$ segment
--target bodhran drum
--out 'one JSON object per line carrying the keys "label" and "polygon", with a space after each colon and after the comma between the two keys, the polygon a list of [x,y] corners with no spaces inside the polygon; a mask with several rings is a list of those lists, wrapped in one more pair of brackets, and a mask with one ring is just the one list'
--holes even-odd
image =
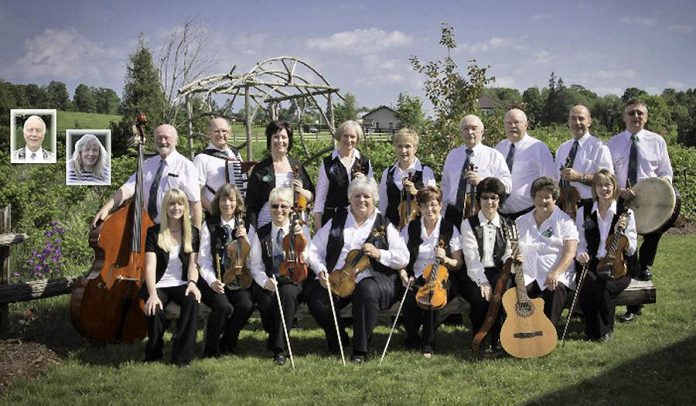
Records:
{"label": "bodhran drum", "polygon": [[679,215],[681,207],[681,198],[677,191],[667,179],[658,177],[644,179],[638,182],[632,189],[636,196],[627,202],[626,206],[632,209],[635,214],[636,227],[638,234],[644,235],[656,232],[663,232],[670,228],[675,222]]}

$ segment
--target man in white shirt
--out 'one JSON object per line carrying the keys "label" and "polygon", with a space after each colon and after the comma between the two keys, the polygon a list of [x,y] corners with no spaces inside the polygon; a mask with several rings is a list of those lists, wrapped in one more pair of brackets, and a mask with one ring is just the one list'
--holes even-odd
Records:
{"label": "man in white shirt", "polygon": [[235,174],[234,168],[231,161],[241,162],[242,158],[237,150],[229,147],[227,143],[232,132],[228,120],[218,117],[210,120],[208,127],[207,134],[210,141],[206,149],[194,158],[193,163],[197,171],[198,181],[201,188],[201,203],[204,210],[209,213],[211,212],[210,204],[216,191],[225,183],[231,183],[239,186]]}
{"label": "man in white shirt", "polygon": [[[178,135],[176,129],[168,124],[163,124],[154,129],[155,145],[159,154],[144,161],[143,166],[143,190],[144,208],[154,222],[159,224],[159,215],[163,210],[161,206],[163,197],[166,191],[175,188],[185,192],[191,208],[192,225],[200,229],[202,216],[200,197],[200,192],[195,169],[192,163],[177,151]],[[92,222],[94,228],[99,220],[104,220],[113,208],[117,208],[135,193],[136,173],[134,173],[115,193],[98,212]]]}
{"label": "man in white shirt", "polygon": [[592,122],[589,110],[584,105],[576,105],[569,111],[568,122],[572,138],[560,145],[557,151],[555,162],[560,174],[560,179],[569,183],[578,190],[582,203],[591,202],[592,197],[591,187],[594,175],[599,169],[614,170],[609,149],[597,138],[588,132]]}
{"label": "man in white shirt", "polygon": [[[467,115],[460,122],[461,137],[463,145],[450,151],[445,160],[442,173],[442,186],[444,217],[458,227],[462,222],[465,195],[484,178],[494,177],[500,180],[505,186],[507,193],[511,188],[511,176],[503,155],[498,151],[481,143],[484,130],[484,126],[480,118],[475,115]],[[471,163],[477,168],[473,171],[469,170]],[[471,202],[475,204],[475,197]]]}
{"label": "man in white shirt", "polygon": [[513,220],[533,209],[533,204],[530,192],[530,187],[533,181],[540,177],[545,176],[558,180],[559,176],[554,164],[552,155],[546,144],[527,134],[528,122],[525,112],[518,109],[511,109],[505,114],[504,123],[507,139],[503,140],[495,147],[504,157],[512,178],[510,195],[501,209],[501,214]]}
{"label": "man in white shirt", "polygon": [[25,147],[13,151],[11,155],[11,163],[56,163],[56,158],[55,153],[42,148],[42,144],[44,140],[46,131],[46,125],[44,121],[40,116],[32,115],[24,122],[23,131],[23,135],[25,142]]}
{"label": "man in white shirt", "polygon": [[[671,182],[673,177],[673,172],[665,141],[663,137],[644,128],[648,120],[648,111],[647,106],[642,100],[634,99],[627,102],[624,107],[623,118],[627,130],[612,137],[607,144],[612,156],[615,173],[620,187],[620,202],[629,200],[635,196],[630,187],[644,179],[655,177],[663,177]],[[654,262],[658,245],[662,235],[661,231],[644,235],[643,242],[639,249],[638,259],[640,264],[640,269],[634,271],[633,277],[640,280],[650,280],[652,276],[650,269]],[[642,306],[627,306],[627,313],[620,317],[621,321],[632,321],[633,316],[641,313]]]}

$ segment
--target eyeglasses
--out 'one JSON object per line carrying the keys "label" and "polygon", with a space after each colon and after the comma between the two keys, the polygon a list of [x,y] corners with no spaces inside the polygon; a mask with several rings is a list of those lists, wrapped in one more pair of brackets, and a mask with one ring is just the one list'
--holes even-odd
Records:
{"label": "eyeglasses", "polygon": [[272,203],[271,208],[275,210],[282,209],[280,210],[285,210],[290,208],[290,206],[282,204],[273,204]]}
{"label": "eyeglasses", "polygon": [[484,200],[497,201],[499,200],[499,196],[495,195],[482,195],[481,198],[481,200]]}

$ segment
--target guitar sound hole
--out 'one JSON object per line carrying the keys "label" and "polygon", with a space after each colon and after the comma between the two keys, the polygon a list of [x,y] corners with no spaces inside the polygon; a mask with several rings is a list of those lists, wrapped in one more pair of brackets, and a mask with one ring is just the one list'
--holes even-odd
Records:
{"label": "guitar sound hole", "polygon": [[534,307],[533,303],[529,302],[525,303],[521,302],[517,304],[516,308],[516,312],[519,316],[524,318],[529,317],[534,313]]}

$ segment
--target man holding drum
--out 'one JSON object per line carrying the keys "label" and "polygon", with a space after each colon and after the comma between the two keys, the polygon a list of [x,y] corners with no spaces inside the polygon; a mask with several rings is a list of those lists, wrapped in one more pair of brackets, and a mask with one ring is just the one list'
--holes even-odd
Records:
{"label": "man holding drum", "polygon": [[[663,137],[644,128],[648,120],[648,112],[646,103],[637,99],[632,99],[624,105],[623,119],[626,125],[626,130],[612,137],[607,144],[611,153],[615,172],[620,186],[620,200],[627,202],[637,196],[631,188],[641,181],[648,178],[661,177],[672,182],[673,172],[667,149],[666,143]],[[645,235],[639,250],[639,258],[640,268],[634,272],[633,277],[640,280],[650,280],[652,276],[650,269],[654,262],[659,241],[663,232],[659,230]],[[620,321],[625,322],[631,321],[635,315],[641,314],[642,306],[627,306],[627,312],[620,317]]]}

